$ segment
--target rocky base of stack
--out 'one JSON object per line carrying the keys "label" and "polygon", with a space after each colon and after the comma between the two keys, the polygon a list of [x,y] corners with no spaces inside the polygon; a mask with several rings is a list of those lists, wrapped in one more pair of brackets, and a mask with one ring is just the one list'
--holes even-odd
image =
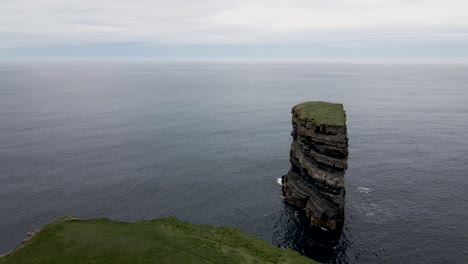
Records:
{"label": "rocky base of stack", "polygon": [[292,133],[293,141],[291,145],[290,158],[291,168],[287,175],[282,176],[283,187],[282,189],[285,202],[298,208],[305,209],[307,217],[310,218],[311,224],[314,226],[331,231],[339,230],[342,226],[344,221],[344,198],[345,194],[344,183],[344,175],[347,168],[348,146],[347,134],[345,125],[337,126],[318,125],[312,120],[301,120],[299,114],[295,112],[293,107],[293,129]]}

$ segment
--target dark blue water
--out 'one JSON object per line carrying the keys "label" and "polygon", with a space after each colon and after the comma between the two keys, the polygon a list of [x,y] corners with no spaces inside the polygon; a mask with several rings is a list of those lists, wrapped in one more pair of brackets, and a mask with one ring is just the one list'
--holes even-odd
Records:
{"label": "dark blue water", "polygon": [[[321,261],[347,263],[468,263],[468,66],[429,65],[243,64],[131,62],[127,61],[83,62],[21,62],[0,64],[0,252],[7,252],[25,238],[25,234],[60,216],[75,215],[81,218],[107,217],[113,219],[130,221],[172,216],[191,222],[234,226],[277,245],[292,248]],[[346,221],[342,236],[335,239],[321,238],[310,232],[301,221],[301,214],[283,204],[277,179],[287,172],[291,125],[290,107],[305,100],[323,100],[343,103],[347,112],[350,144],[349,168],[346,175]]]}

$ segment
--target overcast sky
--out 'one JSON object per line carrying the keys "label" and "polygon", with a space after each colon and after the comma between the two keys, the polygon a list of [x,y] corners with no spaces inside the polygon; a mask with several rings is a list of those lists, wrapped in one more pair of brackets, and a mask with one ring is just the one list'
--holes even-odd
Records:
{"label": "overcast sky", "polygon": [[173,0],[168,1],[150,0],[81,0],[77,1],[57,0],[0,0],[0,57],[60,56],[87,57],[156,57],[233,58],[363,60],[437,60],[468,61],[468,0],[415,0],[411,1],[389,0],[256,0],[242,1],[213,0],[203,1]]}

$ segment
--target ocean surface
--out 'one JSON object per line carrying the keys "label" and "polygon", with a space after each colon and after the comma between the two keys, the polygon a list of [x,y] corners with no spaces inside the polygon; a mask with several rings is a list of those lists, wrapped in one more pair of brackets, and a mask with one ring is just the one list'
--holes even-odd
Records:
{"label": "ocean surface", "polygon": [[[61,216],[72,215],[82,218],[106,217],[117,220],[131,221],[173,216],[189,222],[233,226],[282,247],[292,248],[319,261],[333,263],[468,263],[468,66],[440,65],[319,64],[162,62],[150,61],[80,61],[32,62],[0,62],[0,254],[9,251],[21,242],[27,233]],[[322,100],[343,103],[346,111],[349,141],[349,168],[346,174],[346,222],[341,237],[325,238],[307,228],[302,214],[284,204],[278,179],[288,171],[292,105],[309,100]]]}

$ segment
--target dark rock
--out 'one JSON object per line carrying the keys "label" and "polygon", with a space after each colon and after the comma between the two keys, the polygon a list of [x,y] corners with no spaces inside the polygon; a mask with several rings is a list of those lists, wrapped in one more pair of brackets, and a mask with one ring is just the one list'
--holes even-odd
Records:
{"label": "dark rock", "polygon": [[304,209],[312,225],[331,231],[338,230],[344,223],[344,198],[345,194],[344,177],[347,168],[348,146],[346,123],[346,116],[342,105],[322,102],[306,102],[295,106],[292,111],[292,133],[293,141],[291,145],[290,156],[291,170],[282,178],[283,184],[283,193],[286,203],[298,208]]}

